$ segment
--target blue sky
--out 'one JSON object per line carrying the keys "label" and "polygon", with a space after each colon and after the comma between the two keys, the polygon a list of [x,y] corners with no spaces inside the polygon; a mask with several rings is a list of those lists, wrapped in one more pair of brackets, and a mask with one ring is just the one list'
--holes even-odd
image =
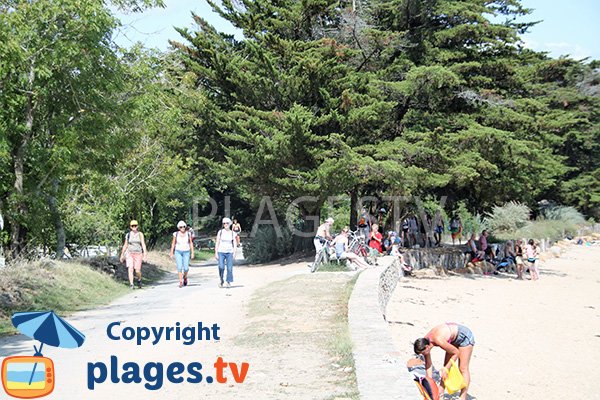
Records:
{"label": "blue sky", "polygon": [[[521,0],[525,7],[534,9],[533,13],[528,16],[527,21],[542,21],[523,36],[525,45],[535,50],[549,52],[552,57],[568,54],[577,59],[588,57],[600,60],[600,47],[599,43],[600,33],[600,0]],[[235,33],[234,28],[215,14],[204,0],[166,0],[166,9],[153,9],[140,14],[118,14],[123,24],[115,39],[121,45],[127,47],[138,40],[148,47],[156,47],[163,50],[168,49],[168,39],[179,41],[180,37],[173,27],[192,27],[191,10],[206,19],[221,32]]]}

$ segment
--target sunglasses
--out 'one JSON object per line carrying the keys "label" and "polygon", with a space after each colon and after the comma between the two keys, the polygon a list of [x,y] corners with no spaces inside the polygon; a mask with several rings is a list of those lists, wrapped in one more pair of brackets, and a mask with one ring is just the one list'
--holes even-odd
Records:
{"label": "sunglasses", "polygon": [[130,225],[130,227],[133,227],[131,228],[136,227],[139,225]]}
{"label": "sunglasses", "polygon": [[180,226],[179,229],[186,229],[186,227],[184,226]]}

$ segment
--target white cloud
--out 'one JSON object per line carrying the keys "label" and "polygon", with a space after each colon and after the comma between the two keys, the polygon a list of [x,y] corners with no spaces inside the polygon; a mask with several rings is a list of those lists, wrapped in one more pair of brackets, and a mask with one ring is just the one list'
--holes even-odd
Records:
{"label": "white cloud", "polygon": [[528,38],[523,38],[523,43],[525,47],[534,50],[548,52],[551,57],[557,58],[564,55],[568,55],[574,59],[582,59],[588,57],[594,57],[594,52],[588,48],[579,44],[576,44],[563,41],[559,42],[545,42],[541,43],[535,40]]}

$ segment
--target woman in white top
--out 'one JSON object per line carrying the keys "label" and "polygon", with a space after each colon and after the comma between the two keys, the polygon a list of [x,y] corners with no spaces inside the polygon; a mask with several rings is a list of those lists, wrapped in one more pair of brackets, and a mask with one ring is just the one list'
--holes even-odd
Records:
{"label": "woman in white top", "polygon": [[222,221],[223,227],[217,234],[215,249],[215,257],[218,261],[219,272],[220,280],[219,287],[221,287],[225,284],[224,277],[225,266],[227,267],[226,284],[227,287],[231,287],[231,282],[233,282],[233,261],[235,257],[235,253],[238,245],[239,245],[239,238],[236,232],[231,229],[232,221],[226,217]]}
{"label": "woman in white top", "polygon": [[188,282],[187,276],[189,269],[189,260],[194,258],[194,249],[192,235],[187,229],[187,224],[183,221],[179,221],[177,225],[178,231],[173,233],[173,236],[170,253],[171,260],[175,257],[179,279],[179,287],[187,286]]}

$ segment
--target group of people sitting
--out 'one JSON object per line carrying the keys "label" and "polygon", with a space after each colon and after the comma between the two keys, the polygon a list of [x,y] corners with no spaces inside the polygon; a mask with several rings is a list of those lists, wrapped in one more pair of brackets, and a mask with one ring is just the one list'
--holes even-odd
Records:
{"label": "group of people sitting", "polygon": [[503,256],[496,253],[495,248],[488,243],[488,238],[489,234],[487,230],[483,230],[477,242],[475,233],[472,234],[467,242],[467,252],[470,256],[470,262],[474,263],[480,261],[488,261],[494,265],[499,270],[503,268],[508,271],[514,267],[516,271],[518,279],[524,279],[525,263],[526,261],[532,280],[539,280],[538,262],[539,258],[539,247],[533,239],[528,239],[526,246],[524,240],[520,239],[514,241],[510,240],[505,243]]}

